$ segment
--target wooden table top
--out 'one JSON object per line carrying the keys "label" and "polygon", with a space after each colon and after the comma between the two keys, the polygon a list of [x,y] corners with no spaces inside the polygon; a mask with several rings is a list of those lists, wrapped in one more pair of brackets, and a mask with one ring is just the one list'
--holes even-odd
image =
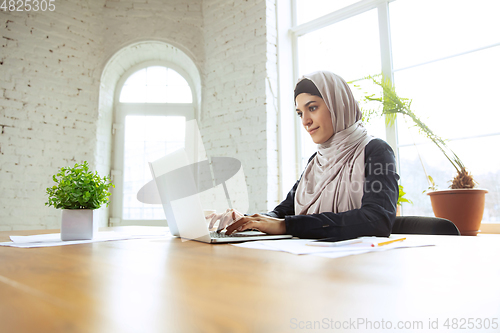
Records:
{"label": "wooden table top", "polygon": [[[241,248],[226,244],[213,245],[174,238],[151,240],[127,240],[31,249],[0,247],[0,332],[289,332],[318,330],[329,331],[336,325],[345,325],[338,331],[363,332],[371,325],[391,325],[393,331],[412,332],[410,328],[395,330],[399,322],[409,325],[422,325],[418,332],[446,330],[442,326],[449,317],[450,331],[453,318],[488,318],[500,323],[500,235],[484,235],[473,237],[407,235],[434,243],[438,246],[400,249],[331,259],[309,255],[294,255],[282,252]],[[0,242],[9,241],[8,235],[28,235],[59,232],[57,230],[0,232]],[[428,328],[437,319],[440,330]],[[107,230],[127,230],[127,227],[107,228]],[[480,332],[499,332],[491,328]]]}

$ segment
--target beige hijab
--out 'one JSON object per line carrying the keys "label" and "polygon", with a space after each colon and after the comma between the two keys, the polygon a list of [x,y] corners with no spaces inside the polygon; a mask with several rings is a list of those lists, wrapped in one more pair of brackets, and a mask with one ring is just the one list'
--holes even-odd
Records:
{"label": "beige hijab", "polygon": [[361,121],[361,111],[347,83],[340,77],[330,72],[320,71],[303,76],[298,82],[304,79],[309,79],[315,84],[321,94],[326,105],[330,111],[334,130],[334,135],[324,143],[318,145],[318,152],[305,169],[295,194],[295,215],[313,214],[325,212],[332,212],[337,213],[360,208],[365,178],[364,171],[364,148],[372,138],[367,132]]}

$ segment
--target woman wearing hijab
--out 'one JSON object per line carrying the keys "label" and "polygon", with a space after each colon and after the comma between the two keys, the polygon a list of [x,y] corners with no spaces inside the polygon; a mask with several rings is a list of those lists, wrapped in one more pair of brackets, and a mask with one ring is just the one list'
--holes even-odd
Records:
{"label": "woman wearing hijab", "polygon": [[256,229],[269,234],[289,234],[302,238],[328,239],[333,241],[354,238],[362,236],[389,236],[395,219],[399,177],[396,172],[394,153],[387,143],[368,134],[361,121],[361,112],[348,85],[341,77],[326,71],[320,71],[303,76],[298,82],[295,88],[296,111],[305,129],[318,146],[317,152],[311,157],[305,170],[285,199],[272,211],[266,214],[257,214],[237,218],[232,214],[236,221],[227,227],[226,234],[249,229]]}

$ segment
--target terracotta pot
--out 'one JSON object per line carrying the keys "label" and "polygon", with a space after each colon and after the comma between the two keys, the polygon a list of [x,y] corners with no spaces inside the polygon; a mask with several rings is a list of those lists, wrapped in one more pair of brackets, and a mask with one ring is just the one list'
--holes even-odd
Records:
{"label": "terracotta pot", "polygon": [[440,190],[427,193],[430,197],[433,210],[436,217],[444,218],[453,222],[457,227],[462,235],[476,236],[479,230],[483,216],[485,201],[485,195],[488,191],[484,189],[452,189],[450,190]]}

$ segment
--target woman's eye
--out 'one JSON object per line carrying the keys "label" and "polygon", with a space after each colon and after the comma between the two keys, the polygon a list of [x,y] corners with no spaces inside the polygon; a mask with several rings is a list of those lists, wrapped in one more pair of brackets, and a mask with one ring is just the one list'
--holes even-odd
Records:
{"label": "woman's eye", "polygon": [[315,111],[317,108],[317,106],[312,106],[308,109],[311,111]]}
{"label": "woman's eye", "polygon": [[300,118],[302,118],[302,113],[297,113],[297,116]]}

